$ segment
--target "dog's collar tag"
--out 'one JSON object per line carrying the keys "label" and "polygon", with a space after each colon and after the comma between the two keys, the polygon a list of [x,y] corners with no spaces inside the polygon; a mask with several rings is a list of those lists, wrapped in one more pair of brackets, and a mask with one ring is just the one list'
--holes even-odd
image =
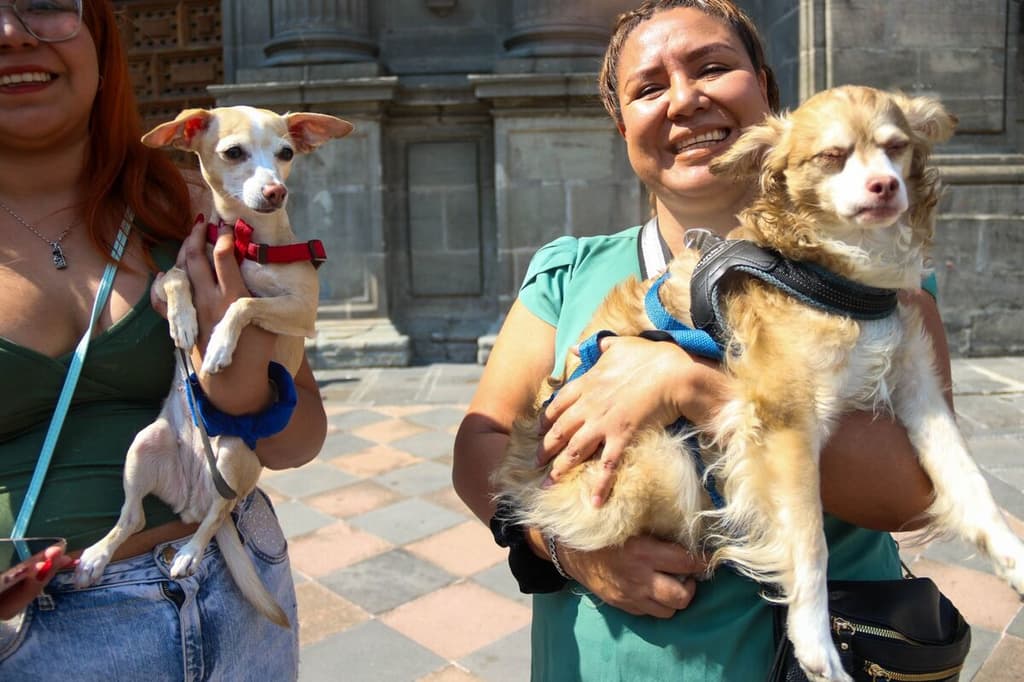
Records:
{"label": "dog's collar tag", "polygon": [[[233,230],[235,255],[239,265],[244,260],[251,260],[262,264],[277,263],[310,262],[317,268],[327,260],[325,248],[320,240],[273,246],[252,241],[253,228],[240,218],[236,222]],[[214,243],[217,239],[222,222],[207,224],[208,243]]]}

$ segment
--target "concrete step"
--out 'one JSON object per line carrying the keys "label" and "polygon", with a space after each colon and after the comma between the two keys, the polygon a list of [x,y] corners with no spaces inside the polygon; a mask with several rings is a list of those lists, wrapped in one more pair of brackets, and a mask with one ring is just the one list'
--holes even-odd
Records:
{"label": "concrete step", "polygon": [[317,321],[317,333],[315,338],[306,340],[306,351],[314,370],[375,367],[404,367],[410,364],[412,355],[409,337],[399,332],[388,318],[336,319],[321,319]]}

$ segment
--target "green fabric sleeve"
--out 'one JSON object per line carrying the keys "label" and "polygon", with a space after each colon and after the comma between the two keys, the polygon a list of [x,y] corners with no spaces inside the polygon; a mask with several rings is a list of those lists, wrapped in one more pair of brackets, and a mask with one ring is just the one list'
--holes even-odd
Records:
{"label": "green fabric sleeve", "polygon": [[519,298],[529,311],[552,326],[557,326],[562,308],[566,286],[571,274],[571,270],[577,256],[578,242],[577,238],[565,235],[542,247],[536,253],[531,260],[519,292]]}
{"label": "green fabric sleeve", "polygon": [[934,271],[922,278],[921,288],[929,293],[937,301],[938,291],[937,279]]}

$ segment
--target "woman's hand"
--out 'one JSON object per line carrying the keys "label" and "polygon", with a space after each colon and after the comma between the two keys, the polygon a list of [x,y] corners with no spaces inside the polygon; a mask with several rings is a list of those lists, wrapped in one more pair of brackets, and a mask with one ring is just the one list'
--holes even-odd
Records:
{"label": "woman's hand", "polygon": [[662,618],[669,618],[689,605],[696,591],[696,576],[706,571],[706,564],[699,558],[693,556],[678,544],[661,541],[648,536],[637,536],[629,539],[622,547],[613,547],[591,552],[581,552],[558,546],[560,564],[566,572],[604,602],[634,615],[646,615]]}
{"label": "woman's hand", "polygon": [[55,575],[60,571],[71,566],[75,563],[75,559],[65,554],[61,546],[53,546],[46,549],[41,560],[29,563],[25,568],[24,576],[15,584],[0,594],[0,620],[5,620],[13,617],[41,594],[46,586]]}
{"label": "woman's hand", "polygon": [[[179,254],[179,266],[185,269],[192,284],[194,305],[197,313],[199,333],[193,359],[195,366],[200,367],[213,329],[234,301],[251,295],[242,278],[240,267],[235,258],[233,230],[229,227],[222,227],[213,246],[212,263],[207,254],[207,229],[205,220],[197,220],[192,232],[185,241]],[[200,384],[214,405],[226,413],[238,415],[261,412],[271,404],[273,397],[267,377],[267,370],[276,342],[276,335],[250,324],[243,329],[229,366],[215,374],[199,371]]]}
{"label": "woman's hand", "polygon": [[682,416],[698,424],[704,424],[724,398],[725,378],[714,363],[692,357],[673,343],[651,341],[637,337],[607,337],[601,340],[601,358],[589,372],[562,387],[542,415],[541,424],[542,441],[538,451],[538,463],[543,464],[552,460],[551,478],[556,481],[572,467],[599,453],[603,469],[602,477],[591,502],[600,507],[610,493],[623,451],[643,427],[667,427]]}
{"label": "woman's hand", "polygon": [[[193,229],[179,251],[177,266],[186,270],[191,281],[199,328],[199,337],[193,353],[193,364],[199,368],[213,329],[233,301],[251,295],[242,278],[240,267],[235,258],[233,230],[222,227],[213,248],[213,263],[207,256],[207,230],[205,217],[199,215]],[[268,369],[276,344],[277,336],[254,325],[243,328],[229,366],[213,375],[200,371],[197,375],[204,393],[220,411],[233,415],[255,414],[266,410],[275,398],[268,379]],[[264,467],[280,469],[300,466],[317,456],[326,435],[326,418],[318,384],[306,358],[294,376],[298,402],[288,426],[278,434],[259,440],[256,453]],[[165,307],[151,294],[154,307],[166,316]]]}

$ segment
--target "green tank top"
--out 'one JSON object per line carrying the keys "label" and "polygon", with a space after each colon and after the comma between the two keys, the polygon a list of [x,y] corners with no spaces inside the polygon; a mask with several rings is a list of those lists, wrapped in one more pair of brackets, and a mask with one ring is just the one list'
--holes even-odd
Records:
{"label": "green tank top", "polygon": [[[759,585],[726,568],[719,568],[711,580],[699,584],[691,605],[667,620],[633,615],[602,603],[573,581],[559,593],[534,595],[532,629],[532,680],[541,681],[585,680],[589,682],[606,681],[672,680],[683,682],[744,682],[765,679],[774,653],[772,609],[759,596]],[[631,276],[640,278],[637,240],[640,227],[634,227],[613,235],[581,238],[563,237],[540,249],[532,260],[518,297],[531,312],[556,327],[555,375],[560,375],[569,348],[576,343],[600,302],[615,285]],[[896,544],[888,533],[863,530],[826,514],[825,529],[829,544],[829,578],[877,580],[899,578],[900,566]]]}
{"label": "green tank top", "polygon": [[[126,453],[136,433],[155,419],[170,388],[175,359],[166,321],[151,308],[148,290],[127,315],[90,341],[87,357],[26,535],[66,537],[71,550],[84,548],[103,537],[116,523],[124,499],[122,476]],[[0,368],[5,398],[0,404],[0,535],[9,536],[31,477],[73,354],[53,359],[0,337]],[[147,497],[144,503],[148,528],[174,520],[177,516],[155,497]],[[171,264],[178,245],[167,244],[152,252],[161,268]]]}

